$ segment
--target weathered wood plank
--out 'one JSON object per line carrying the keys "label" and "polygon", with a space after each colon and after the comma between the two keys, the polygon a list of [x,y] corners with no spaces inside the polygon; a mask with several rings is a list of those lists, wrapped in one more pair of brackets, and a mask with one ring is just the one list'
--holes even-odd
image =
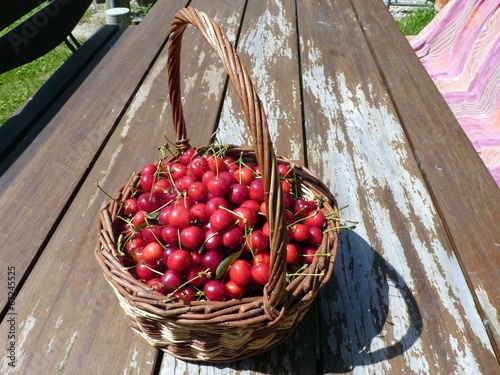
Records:
{"label": "weathered wood plank", "polygon": [[[267,115],[270,132],[274,143],[276,153],[287,157],[300,163],[304,163],[304,148],[303,135],[301,130],[290,132],[290,129],[300,129],[301,121],[301,105],[296,32],[294,1],[285,1],[270,0],[266,1],[252,1],[248,2],[245,18],[237,48],[238,54],[245,66],[262,101]],[[219,129],[222,143],[241,144],[251,146],[249,133],[243,124],[244,117],[241,115],[240,106],[234,91],[230,89],[224,102]]]}
{"label": "weathered wood plank", "polygon": [[340,206],[349,205],[342,213],[343,217],[359,221],[358,229],[344,232],[334,278],[321,295],[321,321],[324,327],[323,352],[325,373],[353,371],[361,373],[464,373],[487,373],[498,366],[485,330],[438,212],[428,191],[384,84],[353,10],[347,1],[325,1],[320,4],[313,1],[298,2],[298,19],[300,35],[307,147],[309,165],[338,196]]}
{"label": "weathered wood plank", "polygon": [[[69,145],[58,145],[66,151],[65,159],[55,166],[39,164],[39,169],[49,176],[34,175],[29,173],[25,176],[28,183],[31,175],[38,178],[41,184],[32,188],[41,189],[46,199],[40,196],[32,202],[34,211],[28,211],[27,204],[19,202],[17,208],[23,216],[11,220],[23,227],[29,223],[20,220],[29,216],[46,231],[39,231],[39,236],[47,235],[46,217],[50,224],[57,220],[59,225],[51,237],[15,301],[16,323],[16,367],[10,367],[5,356],[0,361],[0,373],[75,374],[85,372],[106,373],[110,371],[120,373],[148,373],[154,369],[157,351],[138,339],[127,326],[122,311],[95,261],[93,254],[96,239],[95,219],[105,197],[97,195],[93,181],[109,175],[114,178],[108,182],[116,189],[130,173],[128,162],[129,155],[140,154],[133,137],[126,138],[131,124],[126,123],[113,135],[119,141],[95,167],[61,221],[57,219],[64,200],[70,198],[74,182],[85,176],[85,166],[91,165],[94,154],[92,137],[99,136],[101,143],[105,137],[92,128],[99,128],[96,124],[108,125],[107,131],[122,114],[113,112],[127,107],[128,100],[163,44],[155,35],[162,35],[166,39],[169,30],[148,29],[148,18],[141,24],[144,34],[129,34],[124,41],[130,45],[122,48],[120,53],[103,62],[98,74],[91,75],[75,94],[73,105],[55,117],[54,122],[59,121],[62,128],[67,127],[65,138],[52,135],[55,142],[65,140]],[[110,95],[109,89],[115,89],[116,100],[103,99],[103,110],[88,114],[87,97],[96,95],[95,87],[100,88],[103,95]],[[150,15],[171,20],[173,15],[184,3],[160,2]],[[19,252],[20,261],[14,258],[15,254],[5,253],[10,263],[15,266],[21,278],[23,250],[29,256],[31,248],[27,245],[32,238],[26,238],[25,243],[17,236],[19,244],[13,248]],[[111,72],[120,67],[128,71],[134,84],[123,80],[117,85]],[[144,60],[131,60],[146,40],[150,42],[144,50]],[[143,90],[136,98],[136,106],[131,107],[132,114],[147,95]],[[42,147],[38,162],[43,163],[50,159]],[[64,173],[59,178],[52,170],[60,164]],[[142,133],[143,145],[149,144],[151,134]],[[75,137],[80,131],[89,133],[84,141]],[[12,244],[14,240],[2,232],[2,241]],[[5,331],[10,323],[5,318],[0,326]],[[111,172],[115,165],[124,167],[115,174]],[[157,127],[156,139],[160,139],[163,130]],[[140,124],[129,133],[141,133]],[[150,154],[144,153],[141,157],[154,157],[153,146]],[[125,148],[120,139],[126,139],[130,142]],[[76,149],[71,152],[63,148],[72,146]],[[142,61],[147,66],[133,67]],[[51,184],[47,177],[57,178]],[[55,196],[49,196],[48,191],[54,191]],[[84,146],[78,147],[77,140]],[[149,86],[143,85],[146,92]],[[75,118],[70,121],[72,112]],[[14,187],[8,186],[7,192]],[[124,62],[128,56],[128,64]]]}
{"label": "weathered wood plank", "polygon": [[[237,42],[240,57],[244,61],[258,62],[258,68],[253,67],[251,62],[246,65],[252,77],[265,78],[259,85],[257,78],[253,80],[261,98],[266,104],[268,100],[280,109],[278,117],[274,111],[270,118],[270,122],[274,123],[275,138],[281,138],[279,144],[283,153],[291,154],[287,150],[290,146],[289,140],[290,128],[299,131],[291,135],[290,139],[299,139],[297,146],[292,152],[296,159],[302,160],[303,145],[301,127],[300,97],[296,97],[300,91],[298,80],[297,47],[293,22],[295,15],[294,3],[290,1],[281,2],[270,1],[266,2],[248,2],[246,10],[240,38]],[[181,373],[198,374],[237,374],[241,373],[264,374],[316,373],[315,336],[314,314],[309,313],[291,338],[273,350],[244,360],[222,365],[206,363],[188,363],[177,360],[170,356],[163,356],[161,374]],[[229,86],[224,102],[220,121],[218,138],[222,143],[231,143],[251,145],[241,109],[233,88]],[[193,2],[192,6],[213,16],[232,41],[232,30],[227,31],[224,24],[234,19],[236,15],[229,12],[231,7],[221,2],[204,3],[198,6],[198,2]],[[261,41],[266,40],[266,46],[275,46],[276,50],[287,49],[289,55],[284,64],[286,68],[277,75],[275,63]],[[216,57],[209,56],[210,65],[209,70],[216,70],[220,64]],[[281,30],[276,25],[280,23],[289,25]],[[253,39],[248,36],[257,34],[259,38]],[[294,85],[295,93],[289,88],[289,84]],[[187,81],[191,82],[192,78],[188,77]],[[185,95],[188,103],[189,96]]]}
{"label": "weathered wood plank", "polygon": [[[146,78],[101,154],[101,155],[41,257],[16,302],[20,312],[27,312],[43,322],[31,328],[22,352],[30,353],[38,347],[51,349],[46,353],[39,353],[54,359],[49,361],[56,365],[64,359],[64,370],[68,373],[77,373],[79,368],[90,369],[101,374],[112,368],[118,373],[149,373],[153,371],[158,353],[135,336],[125,322],[124,315],[112,290],[106,283],[92,253],[96,238],[94,223],[100,208],[107,199],[92,183],[96,179],[107,191],[112,191],[122,184],[132,172],[153,161],[158,156],[157,147],[164,143],[163,132],[167,130],[167,137],[172,139],[171,115],[167,93],[166,49],[164,50]],[[204,59],[195,58],[195,63],[185,65],[186,77],[184,81],[186,100],[206,104],[192,107],[190,112],[197,112],[191,118],[202,120],[211,126],[194,126],[189,128],[197,131],[194,142],[208,142],[218,115],[225,77],[221,72],[208,69],[214,62],[208,58]],[[244,1],[230,3],[228,11],[233,18],[227,17],[221,12],[221,22],[233,34],[238,29]],[[184,46],[189,56],[194,48],[200,45],[201,35],[194,33],[193,39],[187,30]],[[26,306],[30,304],[29,295],[39,295],[45,289],[51,290],[34,307]],[[53,341],[71,344],[71,351],[51,345]],[[194,86],[189,86],[193,74],[207,70],[208,74],[200,74]],[[33,360],[21,367],[37,369],[37,355]],[[61,267],[57,275],[52,278],[50,267],[54,264]],[[75,306],[91,306],[94,313],[90,315],[86,309],[71,310]],[[66,236],[77,225],[80,235]],[[211,86],[211,93],[198,89],[205,84]],[[173,13],[164,12],[163,16],[170,21]],[[53,326],[64,321],[59,330],[54,332]],[[88,328],[96,318],[95,331]],[[55,369],[49,366],[45,371],[55,373]],[[71,277],[75,275],[86,275],[84,279]],[[113,351],[112,359],[106,345]],[[169,28],[170,24],[166,22],[164,27]],[[63,254],[71,254],[67,259]]]}
{"label": "weathered wood plank", "polygon": [[[14,236],[11,231],[0,230],[0,243],[2,243],[3,259],[4,263],[16,267],[18,286],[22,284],[23,276],[33,260],[42,251],[47,239],[60,217],[72,195],[100,148],[102,143],[121,115],[121,111],[147,71],[155,57],[157,46],[165,41],[169,30],[158,30],[154,18],[163,12],[153,12],[149,23],[147,18],[136,28],[129,28],[115,45],[119,48],[112,49],[102,61],[99,69],[94,70],[28,148],[0,178],[0,214],[16,233],[29,233],[29,236]],[[185,5],[185,1],[175,1],[157,5],[168,15]],[[4,308],[7,302],[7,290],[3,287],[0,291],[0,305]],[[7,269],[3,267],[0,271],[0,283],[6,285]],[[127,72],[127,80],[122,77],[122,72]],[[121,46],[125,42],[130,44],[128,48]]]}
{"label": "weathered wood plank", "polygon": [[[354,10],[391,94],[396,109],[438,210],[452,239],[452,244],[462,268],[466,271],[469,285],[474,290],[476,302],[480,307],[484,323],[490,332],[497,358],[500,358],[500,256],[500,231],[497,226],[500,221],[500,191],[429,76],[411,49],[407,47],[399,29],[385,13],[387,13],[381,3],[368,10],[363,1],[351,0]],[[392,41],[396,41],[397,45],[387,48]],[[431,106],[425,104],[430,102],[436,104]]]}

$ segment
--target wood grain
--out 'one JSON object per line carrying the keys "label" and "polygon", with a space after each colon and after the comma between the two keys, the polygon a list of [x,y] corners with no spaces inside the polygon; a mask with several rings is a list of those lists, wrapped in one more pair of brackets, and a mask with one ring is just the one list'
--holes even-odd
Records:
{"label": "wood grain", "polygon": [[[128,101],[167,39],[168,30],[149,29],[147,16],[134,33],[124,34],[119,42],[127,44],[102,62],[96,74],[90,75],[64,109],[59,113],[35,142],[19,160],[16,164],[27,168],[37,168],[40,174],[26,172],[25,178],[11,180],[13,172],[3,176],[2,181],[9,195],[20,184],[33,194],[30,206],[23,201],[16,202],[3,200],[6,195],[2,195],[2,210],[15,207],[12,212],[20,216],[7,216],[21,231],[28,223],[23,219],[38,212],[37,227],[29,232],[34,235],[15,239],[2,232],[2,243],[10,245],[4,253],[8,264],[15,265],[20,277],[39,246],[37,236],[50,235],[42,253],[15,302],[18,340],[16,345],[18,363],[15,368],[8,366],[6,356],[2,357],[0,367],[2,373],[72,374],[81,373],[82,369],[97,373],[105,373],[112,369],[122,369],[119,373],[152,372],[158,351],[136,338],[125,322],[121,309],[103,277],[93,255],[96,238],[95,221],[100,207],[106,198],[98,194],[93,182],[109,174],[111,187],[123,183],[130,173],[127,153],[119,154],[121,147],[133,154],[131,146],[116,145],[93,169],[63,218],[58,217],[76,185],[82,177],[107,134],[122,115],[121,110],[127,107]],[[150,18],[155,26],[154,17],[171,20],[173,15],[184,3],[160,2]],[[101,95],[103,108],[88,112],[88,101],[94,102],[96,95]],[[119,140],[127,138],[127,125],[113,134]],[[128,71],[127,79],[118,81],[113,77],[117,71]],[[122,173],[110,173],[114,165],[125,167]],[[55,220],[59,225],[53,234],[49,230]],[[57,135],[49,137],[48,131],[58,130]],[[5,330],[8,323],[5,318],[0,326]],[[154,157],[154,149],[143,157]],[[137,60],[131,58],[142,52],[142,56]],[[162,130],[157,128],[157,136],[161,138]],[[139,102],[145,96],[136,94]],[[144,138],[152,136],[143,132]],[[3,278],[6,267],[1,270]]]}
{"label": "wood grain", "polygon": [[[3,248],[3,261],[7,264],[15,266],[19,287],[32,261],[42,252],[53,229],[58,223],[72,196],[74,189],[78,187],[102,144],[122,114],[122,110],[129,101],[149,68],[158,50],[150,46],[166,42],[168,30],[159,30],[155,27],[147,27],[154,24],[157,13],[153,13],[151,23],[145,22],[137,28],[130,28],[116,44],[117,48],[111,50],[99,66],[67,101],[64,107],[57,113],[40,134],[12,166],[0,179],[0,213],[17,233],[29,233],[29,236],[14,236],[4,230],[0,232],[0,242]],[[165,18],[184,5],[184,0],[160,5]],[[2,308],[7,304],[7,291],[3,287],[0,291],[0,299]],[[6,286],[6,268],[1,268],[0,273],[0,282]],[[121,78],[109,79],[110,75],[120,77],[123,71],[128,72],[126,81]],[[125,42],[130,43],[130,48],[120,46]],[[35,224],[26,218],[34,220]]]}
{"label": "wood grain", "polygon": [[[238,53],[248,71],[253,83],[263,102],[267,115],[269,128],[275,147],[275,152],[303,164],[304,158],[304,148],[303,135],[301,130],[301,107],[300,88],[295,19],[295,12],[294,1],[284,1],[268,0],[258,2],[252,1],[248,3],[241,32],[241,39],[238,43]],[[242,122],[242,117],[237,100],[233,90],[229,89],[223,105],[219,128],[221,144],[230,143],[251,146],[248,134]]]}
{"label": "wood grain", "polygon": [[[197,1],[190,4],[214,17],[235,44],[266,107],[277,152],[310,166],[338,198],[342,217],[360,222],[355,230],[343,230],[334,276],[295,333],[280,346],[259,356],[228,364],[188,363],[163,354],[138,339],[127,326],[122,310],[93,257],[96,215],[107,198],[93,186],[96,180],[108,191],[114,191],[131,173],[159,156],[156,147],[174,138],[167,96],[165,42],[173,13],[187,2],[181,1],[158,2],[138,28],[127,31],[17,162],[0,179],[0,213],[8,227],[0,232],[4,264],[16,266],[20,292],[16,300],[18,366],[11,370],[5,357],[0,358],[0,373],[72,374],[85,373],[294,374],[331,373],[497,374],[499,365],[482,319],[496,317],[497,276],[482,273],[495,271],[488,242],[473,233],[471,238],[457,237],[456,231],[468,225],[471,214],[473,225],[463,232],[496,235],[483,228],[469,201],[483,208],[489,220],[497,219],[496,195],[473,169],[481,162],[471,155],[439,98],[435,97],[423,72],[409,55],[409,48],[386,9],[373,1],[373,16],[360,8],[365,3],[357,0],[293,1]],[[245,126],[221,66],[194,29],[188,27],[183,43],[182,83],[188,133],[192,146],[206,145],[218,127],[221,142],[246,143]],[[7,267],[0,269],[0,285],[7,285]],[[472,181],[459,178],[462,161]],[[2,304],[7,302],[7,288],[1,288]],[[442,118],[443,124],[428,123],[427,118]],[[7,333],[8,323],[4,317],[0,330]],[[463,263],[476,253],[477,259],[467,266]],[[440,152],[441,146],[452,147],[452,153]],[[488,316],[485,300],[494,307]],[[29,201],[17,199],[21,193],[30,197]],[[482,248],[474,254],[471,243]],[[469,210],[466,218],[459,205]]]}
{"label": "wood grain", "polygon": [[[399,121],[398,116],[355,15],[348,2],[323,2],[321,7],[311,1],[300,3],[298,9],[304,94],[305,118],[309,165],[338,194],[339,206],[349,205],[342,216],[361,222],[355,231],[344,231],[340,260],[336,266],[336,280],[322,294],[322,317],[325,327],[324,346],[325,372],[342,372],[369,365],[365,371],[428,373],[450,373],[456,370],[475,373],[487,372],[497,364],[479,313],[465,306],[474,306],[473,299],[442,222]],[[448,356],[436,355],[437,348]]]}
{"label": "wood grain", "polygon": [[[500,282],[500,231],[497,226],[500,221],[500,191],[464,132],[413,52],[401,37],[401,32],[388,17],[384,18],[385,8],[377,6],[367,11],[363,1],[352,0],[353,7],[373,54],[379,65],[382,76],[387,85],[396,110],[418,162],[426,183],[439,212],[458,260],[466,275],[469,288],[473,291],[475,302],[480,308],[483,321],[488,330],[498,359],[500,359]],[[399,42],[392,48],[387,48],[388,40]],[[429,101],[436,105],[426,105]]]}

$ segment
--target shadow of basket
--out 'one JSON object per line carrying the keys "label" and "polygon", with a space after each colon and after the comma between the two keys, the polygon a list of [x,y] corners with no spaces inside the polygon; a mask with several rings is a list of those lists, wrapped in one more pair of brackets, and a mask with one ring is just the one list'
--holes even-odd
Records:
{"label": "shadow of basket", "polygon": [[[341,238],[341,246],[332,279],[320,294],[319,304],[320,322],[319,332],[324,332],[321,343],[323,356],[322,365],[324,372],[342,373],[352,371],[354,367],[372,364],[393,358],[404,353],[416,342],[423,329],[423,323],[419,308],[412,292],[400,274],[381,255],[368,245],[364,239],[351,230],[343,230]],[[405,306],[393,312],[395,303]],[[388,345],[391,341],[395,344]]]}

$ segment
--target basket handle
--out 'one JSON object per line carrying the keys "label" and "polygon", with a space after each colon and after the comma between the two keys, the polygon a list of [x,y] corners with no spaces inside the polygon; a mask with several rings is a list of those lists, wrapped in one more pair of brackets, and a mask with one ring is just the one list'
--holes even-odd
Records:
{"label": "basket handle", "polygon": [[176,145],[181,150],[189,147],[186,130],[181,100],[180,83],[180,56],[182,36],[187,25],[191,24],[199,30],[207,42],[221,60],[228,74],[235,89],[246,118],[247,124],[250,130],[257,162],[261,169],[264,188],[270,234],[270,246],[271,254],[269,282],[264,286],[264,310],[271,321],[276,321],[283,313],[283,302],[286,298],[286,245],[287,235],[280,176],[264,109],[247,73],[232,45],[225,34],[213,20],[204,13],[189,7],[182,9],[175,14],[170,31],[167,62],[168,72],[169,94],[173,115],[173,124],[177,140]]}

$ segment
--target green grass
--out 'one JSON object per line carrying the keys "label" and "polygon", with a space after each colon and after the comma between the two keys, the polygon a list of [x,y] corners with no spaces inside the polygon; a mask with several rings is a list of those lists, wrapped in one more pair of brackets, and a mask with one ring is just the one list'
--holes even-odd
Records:
{"label": "green grass", "polygon": [[55,49],[36,60],[32,62],[4,73],[0,75],[0,125],[10,118],[15,111],[40,87],[71,54],[69,48],[64,45],[60,45]]}
{"label": "green grass", "polygon": [[403,18],[396,21],[405,35],[417,35],[434,17],[437,13],[432,5],[428,7],[420,7],[416,9],[413,13]]}

